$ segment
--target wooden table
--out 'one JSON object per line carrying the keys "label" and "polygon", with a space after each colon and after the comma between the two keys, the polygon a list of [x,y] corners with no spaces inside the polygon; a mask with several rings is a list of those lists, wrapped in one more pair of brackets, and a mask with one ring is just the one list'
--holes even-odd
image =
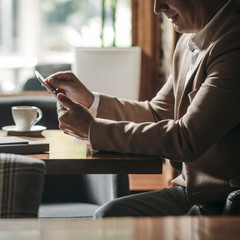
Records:
{"label": "wooden table", "polygon": [[240,233],[240,218],[226,217],[163,217],[161,218],[117,218],[98,220],[64,219],[52,220],[39,220],[35,219],[27,220],[22,219],[18,220],[8,219],[9,220],[0,219],[0,239],[3,240],[59,240],[206,240],[234,240],[239,239]]}
{"label": "wooden table", "polygon": [[[60,130],[45,130],[40,137],[28,137],[20,136],[24,138],[37,141],[46,142],[50,143],[50,149],[49,153],[28,155],[46,161],[47,170],[47,174],[65,174],[69,175],[74,174],[151,174],[158,174],[162,172],[162,159],[157,156],[136,155],[130,154],[124,154],[104,152],[97,152],[93,153],[89,148],[88,142],[78,139],[72,137],[62,133]],[[0,136],[6,136],[6,132],[0,130]]]}

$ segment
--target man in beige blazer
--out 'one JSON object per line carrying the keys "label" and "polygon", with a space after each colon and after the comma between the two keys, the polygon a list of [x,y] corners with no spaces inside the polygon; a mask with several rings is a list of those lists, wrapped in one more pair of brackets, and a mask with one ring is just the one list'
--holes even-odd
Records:
{"label": "man in beige blazer", "polygon": [[236,180],[240,174],[240,42],[240,0],[155,0],[155,13],[164,13],[171,21],[177,31],[183,33],[176,47],[173,62],[172,73],[164,86],[151,101],[140,102],[123,100],[102,94],[95,94],[86,89],[82,84],[72,73],[66,72],[57,73],[51,76],[46,80],[54,87],[60,89],[58,99],[66,109],[59,108],[59,119],[60,127],[65,133],[89,139],[93,149],[125,153],[148,154],[157,155],[169,159],[174,167],[182,173],[179,177],[173,180],[175,186],[171,188],[122,198],[109,203],[97,211],[96,217],[117,216],[144,216],[183,215],[194,209],[206,214],[219,214],[228,193],[234,190]]}

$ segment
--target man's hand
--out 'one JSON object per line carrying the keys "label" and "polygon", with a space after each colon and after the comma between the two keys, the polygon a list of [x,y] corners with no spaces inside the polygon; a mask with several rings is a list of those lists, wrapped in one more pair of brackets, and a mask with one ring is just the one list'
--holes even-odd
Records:
{"label": "man's hand", "polygon": [[48,77],[45,81],[45,83],[50,85],[51,86],[55,89],[56,89],[56,93],[63,93],[71,99],[76,102],[84,106],[88,109],[92,104],[94,99],[94,96],[80,81],[71,71],[65,71],[63,72],[59,72],[52,75]]}
{"label": "man's hand", "polygon": [[80,104],[74,102],[68,97],[62,93],[59,93],[57,97],[61,104],[58,103],[58,112],[59,128],[63,130],[65,132],[64,133],[83,139],[88,139],[88,135],[90,126],[92,121],[93,121],[93,117],[92,116],[86,108]]}

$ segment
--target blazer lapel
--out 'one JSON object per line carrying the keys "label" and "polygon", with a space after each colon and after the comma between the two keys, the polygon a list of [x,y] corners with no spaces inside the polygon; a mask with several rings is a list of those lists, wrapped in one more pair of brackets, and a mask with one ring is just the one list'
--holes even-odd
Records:
{"label": "blazer lapel", "polygon": [[[193,89],[192,90],[193,87],[196,73],[202,60],[206,55],[208,51],[207,52],[207,49],[200,51],[196,62],[193,67],[191,74],[188,79],[186,86],[185,85],[185,81],[187,74],[189,66],[185,66],[183,71],[182,72],[182,76],[181,78],[185,80],[180,81],[178,88],[178,94],[177,101],[178,99],[177,119],[181,118],[186,112],[187,109],[190,103],[189,100],[188,95]],[[188,63],[188,61],[185,62]]]}
{"label": "blazer lapel", "polygon": [[177,89],[176,94],[175,100],[176,98],[175,105],[175,119],[179,119],[179,107],[181,103],[183,95],[185,83],[187,72],[188,72],[191,59],[191,53],[187,48],[183,57],[182,66],[178,76],[174,76],[179,80],[177,80],[177,84],[176,89]]}

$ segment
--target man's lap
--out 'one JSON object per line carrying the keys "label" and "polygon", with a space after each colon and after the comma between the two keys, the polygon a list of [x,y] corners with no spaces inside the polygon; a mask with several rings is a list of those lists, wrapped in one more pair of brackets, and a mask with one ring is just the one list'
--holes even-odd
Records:
{"label": "man's lap", "polygon": [[166,187],[165,189],[132,195],[119,198],[107,203],[98,209],[95,213],[94,218],[111,217],[136,216],[134,217],[147,216],[175,216],[184,215],[190,210],[191,206],[188,202],[184,187],[176,186],[168,189]]}

